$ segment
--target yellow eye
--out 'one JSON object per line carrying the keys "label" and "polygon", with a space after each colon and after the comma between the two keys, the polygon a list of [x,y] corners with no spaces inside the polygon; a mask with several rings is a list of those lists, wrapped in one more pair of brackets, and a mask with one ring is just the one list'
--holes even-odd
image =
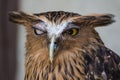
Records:
{"label": "yellow eye", "polygon": [[67,34],[72,35],[73,36],[78,34],[79,30],[80,29],[74,28],[67,30]]}

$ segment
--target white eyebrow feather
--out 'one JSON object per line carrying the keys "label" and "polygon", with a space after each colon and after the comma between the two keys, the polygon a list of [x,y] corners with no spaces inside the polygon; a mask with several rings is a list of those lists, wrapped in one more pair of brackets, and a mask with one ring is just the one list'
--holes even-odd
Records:
{"label": "white eyebrow feather", "polygon": [[64,22],[58,25],[54,24],[49,24],[46,28],[46,29],[48,33],[48,37],[51,38],[53,36],[57,37],[56,38],[60,36],[60,35],[67,26],[69,22]]}

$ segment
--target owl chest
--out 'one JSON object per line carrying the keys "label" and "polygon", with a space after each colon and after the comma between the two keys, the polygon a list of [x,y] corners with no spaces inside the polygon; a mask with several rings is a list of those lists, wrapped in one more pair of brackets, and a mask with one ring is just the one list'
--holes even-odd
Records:
{"label": "owl chest", "polygon": [[31,64],[31,68],[30,65],[25,65],[27,66],[26,69],[25,80],[85,80],[85,74],[84,69],[82,65],[82,63],[73,62],[75,63],[73,63],[64,61],[62,64],[58,63],[57,65],[45,64],[44,63],[38,64],[34,64],[36,63]]}

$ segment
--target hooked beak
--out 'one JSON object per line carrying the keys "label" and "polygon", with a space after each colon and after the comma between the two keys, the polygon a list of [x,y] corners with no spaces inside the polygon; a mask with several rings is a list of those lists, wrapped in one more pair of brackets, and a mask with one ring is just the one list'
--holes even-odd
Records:
{"label": "hooked beak", "polygon": [[55,53],[55,52],[57,48],[57,46],[55,36],[54,36],[50,39],[49,48],[49,55],[51,63],[52,63]]}

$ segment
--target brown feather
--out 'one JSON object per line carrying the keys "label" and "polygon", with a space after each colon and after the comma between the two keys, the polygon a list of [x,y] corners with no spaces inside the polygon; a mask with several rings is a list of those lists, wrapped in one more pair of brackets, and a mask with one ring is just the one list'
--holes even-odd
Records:
{"label": "brown feather", "polygon": [[[101,26],[109,24],[113,22],[113,16],[109,14],[103,14],[89,15],[83,16],[76,13],[73,13],[61,11],[55,11],[53,12],[48,12],[37,14],[28,14],[21,12],[14,12],[10,13],[10,15],[9,19],[13,22],[25,25],[26,26],[27,36],[26,48],[27,52],[26,51],[25,66],[25,80],[120,80],[120,57],[112,51],[106,48],[99,35],[95,30],[94,27],[99,26]],[[58,25],[62,23],[62,22],[66,22],[70,20],[71,24],[73,24],[78,27],[79,27],[79,31],[80,30],[78,34],[74,36],[65,35],[61,35],[59,39],[58,38],[59,49],[55,55],[52,63],[51,64],[48,52],[49,54],[48,44],[47,40],[48,40],[47,32],[43,34],[39,35],[35,35],[32,26],[38,23],[45,22],[49,24],[51,23],[54,24]]]}

